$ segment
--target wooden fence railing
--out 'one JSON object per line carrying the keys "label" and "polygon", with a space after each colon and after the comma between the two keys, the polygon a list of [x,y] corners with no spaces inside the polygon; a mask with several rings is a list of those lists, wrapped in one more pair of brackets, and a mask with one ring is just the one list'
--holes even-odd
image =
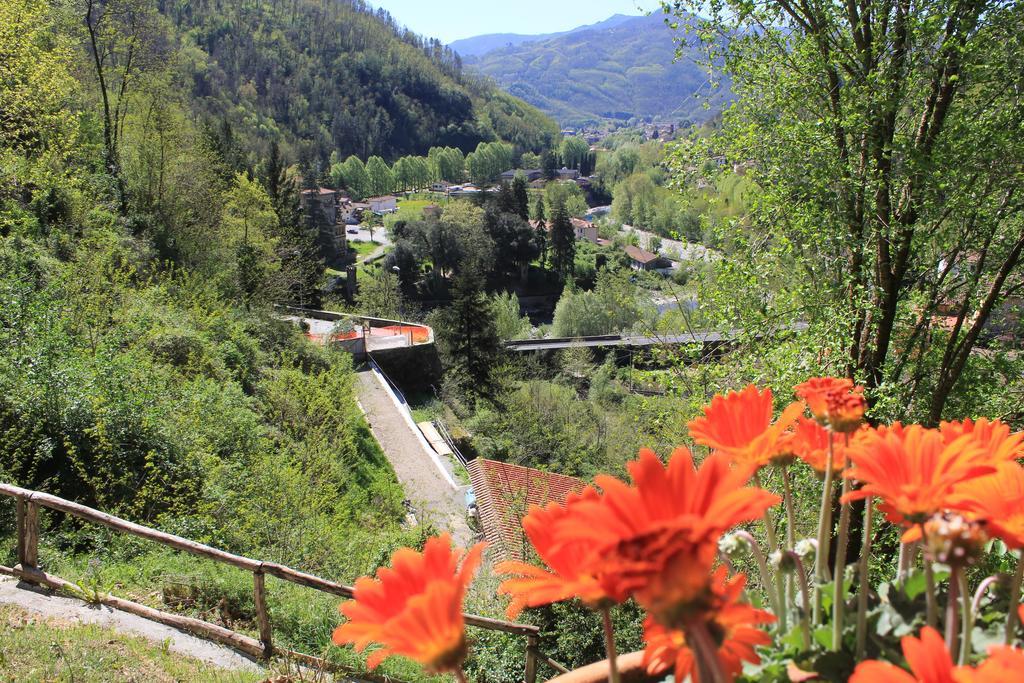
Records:
{"label": "wooden fence railing", "polygon": [[[171,548],[239,568],[253,574],[253,593],[259,640],[219,625],[193,618],[161,611],[129,600],[105,595],[90,596],[102,604],[189,632],[236,649],[252,657],[266,659],[278,655],[309,666],[338,670],[337,666],[318,657],[277,647],[273,643],[272,622],[267,608],[265,576],[270,575],[289,582],[343,598],[352,598],[353,588],[275,563],[255,560],[134,523],[49,494],[0,483],[0,495],[15,499],[17,536],[17,564],[13,567],[0,566],[0,572],[30,583],[80,595],[86,593],[77,585],[41,570],[38,565],[38,548],[40,532],[39,508],[43,507],[66,513],[77,518],[149,540]],[[524,683],[536,683],[538,661],[561,673],[565,673],[564,668],[539,651],[539,629],[534,626],[469,614],[464,614],[468,626],[520,635],[526,638]],[[360,672],[356,678],[372,681],[393,681],[382,676]]]}

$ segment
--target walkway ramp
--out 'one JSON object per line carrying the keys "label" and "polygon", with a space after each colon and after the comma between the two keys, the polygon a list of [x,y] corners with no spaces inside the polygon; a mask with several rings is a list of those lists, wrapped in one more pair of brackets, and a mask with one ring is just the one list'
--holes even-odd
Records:
{"label": "walkway ramp", "polygon": [[440,530],[448,530],[456,544],[466,548],[476,536],[466,522],[465,489],[457,484],[445,465],[417,426],[400,397],[379,371],[370,366],[357,373],[357,396],[375,437],[392,466],[421,523],[429,522]]}

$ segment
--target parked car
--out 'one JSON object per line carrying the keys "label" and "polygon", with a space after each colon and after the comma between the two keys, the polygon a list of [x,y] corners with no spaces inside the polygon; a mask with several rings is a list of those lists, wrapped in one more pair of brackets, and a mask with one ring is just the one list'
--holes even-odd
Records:
{"label": "parked car", "polygon": [[355,228],[351,228],[347,229],[347,234],[357,234],[359,233],[359,229]]}

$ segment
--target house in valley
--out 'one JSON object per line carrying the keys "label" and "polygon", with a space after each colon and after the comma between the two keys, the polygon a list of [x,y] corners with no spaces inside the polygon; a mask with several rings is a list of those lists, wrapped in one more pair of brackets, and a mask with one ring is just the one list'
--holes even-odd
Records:
{"label": "house in valley", "polygon": [[584,240],[596,245],[598,242],[598,228],[591,222],[581,218],[574,217],[570,219],[574,230],[576,240]]}
{"label": "house in valley", "polygon": [[373,213],[380,214],[392,213],[397,211],[397,198],[390,195],[383,196],[371,197],[366,200],[369,205],[370,209]]}
{"label": "house in valley", "polygon": [[657,254],[645,250],[635,246],[630,245],[625,248],[625,252],[629,258],[631,269],[638,271],[654,271],[664,273],[671,271],[671,262],[667,259]]}

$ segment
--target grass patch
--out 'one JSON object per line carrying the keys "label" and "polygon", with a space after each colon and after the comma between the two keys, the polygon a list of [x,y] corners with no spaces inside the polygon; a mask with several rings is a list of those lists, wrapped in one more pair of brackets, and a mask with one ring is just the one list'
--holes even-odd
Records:
{"label": "grass patch", "polygon": [[[118,552],[98,553],[89,558],[82,556],[70,557],[46,551],[43,559],[50,559],[49,571],[91,590],[126,598],[163,611],[182,614],[227,627],[253,637],[257,637],[251,575],[232,567],[168,550],[160,549],[126,558]],[[352,669],[363,670],[365,657],[357,654],[350,648],[335,647],[331,643],[331,633],[340,621],[338,612],[339,598],[268,576],[266,580],[268,608],[275,642],[278,646],[317,656]],[[427,677],[417,665],[396,656],[386,661],[378,672],[409,683],[445,680]],[[373,564],[386,562],[392,549],[382,548]]]}
{"label": "grass patch", "polygon": [[78,624],[54,620],[47,620],[13,606],[0,606],[0,679],[14,681],[64,681],[87,682],[126,681],[168,682],[193,680],[244,683],[266,680],[266,675],[254,672],[238,672],[219,669],[195,659],[180,655],[140,637],[126,636],[111,629],[89,624]]}
{"label": "grass patch", "polygon": [[[355,253],[358,259],[364,258],[372,253],[380,247],[380,243],[376,241],[371,242],[359,241],[349,241],[348,246],[349,250]],[[383,230],[383,228],[379,228],[379,230]]]}

